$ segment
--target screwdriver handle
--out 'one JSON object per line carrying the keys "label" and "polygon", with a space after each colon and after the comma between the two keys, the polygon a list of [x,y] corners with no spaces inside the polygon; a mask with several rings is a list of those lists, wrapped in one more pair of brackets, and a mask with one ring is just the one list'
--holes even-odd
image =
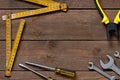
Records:
{"label": "screwdriver handle", "polygon": [[76,77],[76,72],[72,70],[69,70],[60,68],[56,68],[55,71],[57,73],[65,76],[72,77],[72,78]]}
{"label": "screwdriver handle", "polygon": [[50,77],[49,76],[48,80],[56,80],[54,79]]}

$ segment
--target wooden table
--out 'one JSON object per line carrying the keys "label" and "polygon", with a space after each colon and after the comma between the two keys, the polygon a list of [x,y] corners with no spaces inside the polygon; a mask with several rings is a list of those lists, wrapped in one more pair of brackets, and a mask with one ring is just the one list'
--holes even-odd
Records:
{"label": "wooden table", "polygon": [[[107,41],[106,32],[104,25],[101,23],[101,19],[100,15],[99,15],[93,0],[55,0],[59,2],[64,2],[68,4],[69,8],[68,12],[67,13],[61,12],[57,12],[49,14],[41,15],[25,18],[26,22],[26,26],[23,34],[22,39],[17,55],[10,80],[43,80],[43,79],[29,71],[23,69],[18,66],[19,62],[24,64],[24,62],[28,61],[49,66],[54,67],[58,66],[64,68],[76,70],[77,74],[77,79],[75,80],[107,80],[107,79],[97,73],[98,72],[88,70],[88,63],[89,61],[93,61],[96,65],[100,67],[99,63],[99,59],[103,59],[103,60],[107,61],[106,54],[109,54],[113,56],[113,54],[116,50],[120,51],[120,42],[113,39],[113,41]],[[28,10],[39,8],[40,6],[35,5],[20,1],[14,0],[0,0],[0,16],[4,15],[7,12],[14,12],[12,13]],[[5,80],[4,74],[5,68],[5,21],[0,20],[0,80]],[[106,12],[112,21],[116,15],[116,14],[120,8],[120,1],[118,0],[100,0],[100,1]],[[57,80],[72,80],[72,79],[57,75],[52,72],[42,70],[42,69],[31,67],[32,68],[46,75],[46,76],[50,76],[56,79]],[[12,25],[13,41],[16,34],[20,20],[21,19],[16,19],[18,20],[13,20]],[[120,66],[120,63],[118,59],[115,59],[118,66]],[[114,72],[110,71],[106,71],[106,72],[111,74],[116,75]]]}

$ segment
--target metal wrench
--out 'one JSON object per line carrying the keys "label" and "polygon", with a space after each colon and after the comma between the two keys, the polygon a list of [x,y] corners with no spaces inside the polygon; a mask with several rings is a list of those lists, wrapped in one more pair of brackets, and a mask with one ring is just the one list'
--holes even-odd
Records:
{"label": "metal wrench", "polygon": [[115,57],[120,59],[120,53],[117,51],[115,51],[114,55]]}
{"label": "metal wrench", "polygon": [[119,79],[115,76],[112,76],[99,69],[97,66],[95,66],[93,62],[89,62],[89,66],[87,67],[91,70],[94,70],[101,74],[110,80],[116,80]]}
{"label": "metal wrench", "polygon": [[106,64],[102,62],[104,61],[100,60],[100,63],[103,69],[110,69],[114,71],[115,72],[120,75],[120,69],[115,65],[114,60],[110,55],[107,55],[107,57],[111,60]]}

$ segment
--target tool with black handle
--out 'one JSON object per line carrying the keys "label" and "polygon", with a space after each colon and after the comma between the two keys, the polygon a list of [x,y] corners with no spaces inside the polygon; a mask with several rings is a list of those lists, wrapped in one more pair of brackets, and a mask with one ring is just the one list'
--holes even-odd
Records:
{"label": "tool with black handle", "polygon": [[109,18],[108,17],[102,8],[99,2],[99,0],[94,0],[98,10],[102,18],[102,23],[104,23],[106,27],[107,35],[107,39],[110,40],[110,36],[112,32],[113,32],[115,36],[117,39],[118,41],[119,37],[119,34],[118,25],[120,22],[120,9],[114,20],[114,22],[110,22]]}
{"label": "tool with black handle", "polygon": [[60,68],[53,68],[46,66],[42,65],[29,62],[27,62],[25,63],[33,66],[40,67],[40,68],[48,70],[53,71],[56,73],[66,76],[74,78],[76,77],[76,75],[75,71],[71,70],[64,69]]}
{"label": "tool with black handle", "polygon": [[38,75],[39,76],[40,76],[45,79],[48,80],[56,80],[50,77],[48,77],[32,69],[22,64],[19,64],[19,66],[28,70]]}

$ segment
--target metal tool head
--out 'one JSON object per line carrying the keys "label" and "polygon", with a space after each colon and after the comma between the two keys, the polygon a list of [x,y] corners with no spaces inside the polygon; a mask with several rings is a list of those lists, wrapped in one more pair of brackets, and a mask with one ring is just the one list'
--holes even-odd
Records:
{"label": "metal tool head", "polygon": [[118,58],[119,58],[120,54],[118,51],[115,51],[114,56]]}
{"label": "metal tool head", "polygon": [[110,39],[111,34],[114,34],[118,41],[119,39],[119,33],[117,24],[113,23],[109,23],[108,25],[107,23],[107,37],[109,41]]}
{"label": "metal tool head", "polygon": [[100,60],[100,62],[101,66],[105,69],[107,69],[111,67],[114,63],[114,59],[109,55],[106,56],[109,58],[110,61],[106,64],[102,62],[104,61]]}
{"label": "metal tool head", "polygon": [[114,76],[112,76],[110,80],[118,80],[118,77]]}
{"label": "metal tool head", "polygon": [[89,62],[89,64],[88,68],[92,70],[93,68],[94,70],[94,63],[93,62]]}

